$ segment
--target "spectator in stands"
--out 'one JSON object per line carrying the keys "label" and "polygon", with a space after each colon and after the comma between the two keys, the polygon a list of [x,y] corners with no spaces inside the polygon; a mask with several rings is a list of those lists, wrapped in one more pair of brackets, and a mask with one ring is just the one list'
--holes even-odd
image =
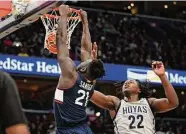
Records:
{"label": "spectator in stands", "polygon": [[161,128],[160,126],[160,130],[157,131],[156,134],[166,134],[163,130],[162,126]]}
{"label": "spectator in stands", "polygon": [[19,56],[25,56],[26,57],[30,55],[27,54],[27,50],[24,46],[23,48],[22,46],[21,51],[18,55]]}
{"label": "spectator in stands", "polygon": [[[105,62],[124,64],[139,65],[148,65],[148,67],[152,60],[164,60],[165,65],[167,68],[184,69],[186,68],[186,48],[183,44],[184,42],[185,24],[173,22],[169,23],[165,20],[159,20],[126,16],[117,14],[113,14],[96,11],[89,11],[89,21],[91,26],[90,30],[92,34],[92,38],[98,42],[99,42],[100,48],[99,56]],[[0,50],[4,53],[15,54],[19,54],[23,56],[31,55],[32,56],[43,56],[51,58],[56,57],[43,49],[44,43],[45,32],[44,28],[40,22],[38,22],[21,29],[10,35],[4,38],[3,42],[5,45],[4,50]],[[71,54],[74,60],[74,57],[77,61],[79,58],[78,50],[80,42],[78,38],[80,34],[80,29],[81,28],[77,27],[74,32],[72,36],[71,44],[72,48]],[[17,52],[17,47],[6,47],[11,45],[14,46],[23,46],[28,49],[28,52],[24,53],[25,49],[21,50],[21,52]],[[28,29],[33,32],[27,33]],[[171,31],[177,31],[175,32],[169,32]]]}
{"label": "spectator in stands", "polygon": [[0,131],[1,132],[3,133],[5,130],[7,134],[29,134],[28,127],[27,129],[26,121],[22,108],[19,96],[17,87],[14,80],[12,78],[9,74],[0,71],[0,110],[0,127],[2,127],[2,129]]}

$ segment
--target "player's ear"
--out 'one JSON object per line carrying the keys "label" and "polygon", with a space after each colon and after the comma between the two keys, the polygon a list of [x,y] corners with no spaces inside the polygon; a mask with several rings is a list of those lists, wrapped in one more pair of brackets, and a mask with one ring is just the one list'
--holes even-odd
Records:
{"label": "player's ear", "polygon": [[87,71],[87,67],[78,66],[76,69],[76,71],[79,71],[81,73],[86,73]]}
{"label": "player's ear", "polygon": [[86,67],[82,67],[84,68],[80,68],[79,71],[79,72],[83,73],[86,73],[87,69]]}

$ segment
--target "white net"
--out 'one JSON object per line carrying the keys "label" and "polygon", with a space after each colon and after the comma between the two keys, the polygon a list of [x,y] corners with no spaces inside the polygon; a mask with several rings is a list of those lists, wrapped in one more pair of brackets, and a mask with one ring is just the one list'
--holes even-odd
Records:
{"label": "white net", "polygon": [[[58,24],[59,18],[57,10],[53,10],[50,14],[46,14],[42,16],[41,15],[41,19],[45,27],[46,31],[45,39],[45,43],[44,47],[48,49],[51,52],[55,54],[57,53],[56,46],[56,35]],[[67,40],[66,44],[68,45],[68,49],[70,49],[71,36],[75,28],[81,20],[80,19],[80,18],[78,10],[69,10],[72,11],[68,14],[70,14],[68,18],[67,19]]]}

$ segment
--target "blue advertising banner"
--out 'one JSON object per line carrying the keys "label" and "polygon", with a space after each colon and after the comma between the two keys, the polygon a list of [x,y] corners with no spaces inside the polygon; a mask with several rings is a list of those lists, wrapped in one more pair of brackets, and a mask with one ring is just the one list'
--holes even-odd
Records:
{"label": "blue advertising banner", "polygon": [[[49,76],[58,77],[61,72],[57,60],[53,59],[40,58],[32,57],[23,57],[8,55],[0,55],[0,70],[3,70],[10,73],[21,74],[30,75],[45,76]],[[106,72],[106,76],[103,77],[102,80],[113,81],[120,81],[128,79],[138,79],[142,81],[150,80],[152,83],[159,84],[161,83],[160,79],[155,75],[151,69],[151,68],[135,66],[121,65],[113,64],[109,64],[105,63]],[[166,74],[171,83],[176,86],[186,86],[186,71],[170,70],[166,70]],[[79,61],[75,61],[76,64],[79,64]]]}
{"label": "blue advertising banner", "polygon": [[52,76],[59,76],[60,72],[60,69],[58,65],[56,60],[43,58],[27,57],[23,57],[8,55],[0,55],[0,70],[2,70],[6,71],[10,73],[26,74],[35,75]]}

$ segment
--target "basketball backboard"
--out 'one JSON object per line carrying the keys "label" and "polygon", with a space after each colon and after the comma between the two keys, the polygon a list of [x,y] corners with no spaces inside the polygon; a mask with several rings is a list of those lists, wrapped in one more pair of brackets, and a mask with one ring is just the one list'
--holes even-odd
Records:
{"label": "basketball backboard", "polygon": [[20,28],[26,26],[26,25],[35,21],[43,14],[45,14],[49,12],[54,8],[59,6],[65,2],[66,1],[56,0],[31,0],[27,8],[26,7],[26,11],[23,16],[18,19],[14,19],[16,18],[12,15],[4,20],[0,22],[0,39],[15,31]]}

